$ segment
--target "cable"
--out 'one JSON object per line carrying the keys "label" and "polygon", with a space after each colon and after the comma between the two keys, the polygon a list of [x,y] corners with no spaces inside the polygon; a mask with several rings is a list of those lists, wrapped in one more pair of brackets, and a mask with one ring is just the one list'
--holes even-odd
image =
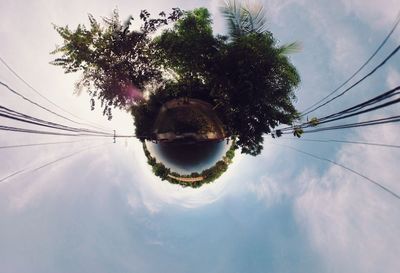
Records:
{"label": "cable", "polygon": [[24,133],[41,134],[48,135],[67,136],[75,136],[73,137],[82,136],[87,136],[106,137],[113,137],[113,135],[96,134],[80,133],[73,134],[67,133],[60,133],[47,131],[43,131],[31,129],[22,128],[16,127],[6,126],[0,125],[0,130],[7,131],[20,132]]}
{"label": "cable", "polygon": [[42,131],[30,129],[15,127],[6,126],[0,125],[0,130],[4,131],[19,132],[25,133],[40,134],[45,135],[66,136],[70,136],[74,137],[87,136],[99,137],[110,138],[138,138],[138,136],[134,135],[115,135],[91,134],[81,133],[73,134],[65,133],[61,133],[46,131]]}
{"label": "cable", "polygon": [[59,127],[60,128],[66,128],[75,130],[79,131],[92,132],[107,134],[111,134],[106,132],[101,131],[97,131],[85,128],[79,128],[67,126],[59,123],[56,123],[41,119],[16,111],[0,105],[0,113],[2,113],[11,117],[7,117],[9,118],[18,118],[19,121],[23,121],[24,122],[27,120],[43,124],[45,124]]}
{"label": "cable", "polygon": [[324,106],[343,95],[369,77],[373,74],[379,69],[389,60],[400,50],[400,45],[398,46],[397,46],[395,50],[392,51],[382,62],[366,75],[358,81],[346,89],[341,93],[337,95],[329,100],[322,104],[317,107],[313,108],[313,109],[302,114],[301,117],[302,117],[310,113],[315,111],[320,108]]}
{"label": "cable", "polygon": [[[400,102],[400,98],[385,103],[374,107],[369,108],[365,110],[354,113],[354,112],[362,109],[368,106],[376,104],[379,102],[386,100],[392,97],[400,94],[399,89],[400,91],[400,85],[388,91],[384,92],[373,98],[351,107],[346,109],[329,115],[321,118],[317,119],[318,123],[315,125],[308,121],[301,124],[294,126],[298,128],[302,128],[314,127],[318,125],[338,120],[354,116],[373,111],[386,107],[396,103]],[[290,130],[291,131],[293,130],[293,126],[278,129],[282,132]],[[348,114],[352,112],[354,114]]]}
{"label": "cable", "polygon": [[320,103],[331,96],[331,95],[335,93],[350,81],[372,60],[385,44],[389,39],[395,30],[398,26],[400,22],[400,13],[399,13],[396,20],[394,25],[389,33],[375,51],[363,65],[355,72],[345,81],[334,90],[326,96],[312,105],[307,108],[303,111],[301,112],[306,112],[300,116],[303,116],[307,114],[316,110],[316,109],[312,111],[308,112],[305,111],[307,111]]}
{"label": "cable", "polygon": [[2,106],[0,104],[0,116],[3,117],[15,120],[22,122],[40,126],[67,131],[92,133],[99,134],[110,135],[109,133],[98,131],[91,130],[83,128],[78,128],[66,126],[61,124],[57,123],[50,122],[27,115],[13,110]]}
{"label": "cable", "polygon": [[390,98],[399,94],[400,86],[400,85],[388,91],[384,92],[373,98],[363,102],[354,106],[341,111],[324,117],[319,119],[322,120],[334,117],[339,116],[343,114],[353,112],[361,109],[365,107],[382,101],[386,99]]}
{"label": "cable", "polygon": [[323,143],[330,142],[342,143],[355,144],[366,145],[371,146],[375,146],[393,148],[400,148],[400,145],[387,144],[377,143],[366,142],[352,141],[340,140],[332,139],[320,140],[316,139],[298,138],[282,138],[280,139],[287,140],[291,140],[289,139],[296,140],[304,141],[317,142],[325,142]]}
{"label": "cable", "polygon": [[331,122],[347,118],[358,115],[373,111],[379,109],[395,104],[399,102],[400,102],[400,98],[396,99],[386,103],[361,111],[339,117],[323,121],[318,124],[322,124]]}
{"label": "cable", "polygon": [[46,127],[50,128],[55,129],[66,131],[77,132],[85,132],[94,133],[98,134],[109,135],[109,134],[98,132],[86,130],[80,130],[76,128],[65,128],[61,126],[46,125],[46,124],[35,122],[30,121],[7,115],[7,114],[0,113],[0,117],[3,117],[19,121],[35,125]]}
{"label": "cable", "polygon": [[389,193],[396,198],[400,200],[400,196],[385,186],[358,172],[352,169],[334,161],[323,157],[318,156],[296,148],[287,145],[279,144],[274,143],[274,144],[288,148],[298,152],[312,157],[320,160],[325,161],[343,168],[363,178],[373,184],[377,186],[388,193]]}
{"label": "cable", "polygon": [[[333,130],[344,129],[360,127],[376,125],[392,123],[396,122],[400,122],[400,115],[396,115],[398,116],[395,116],[383,118],[372,120],[361,122],[351,123],[334,126],[319,128],[318,128],[311,130],[303,130],[302,134],[303,133],[312,133],[324,131],[329,131]],[[290,131],[287,130],[283,132],[280,133],[282,134],[290,134],[296,131],[296,127]]]}
{"label": "cable", "polygon": [[[72,116],[78,119],[89,123],[94,124],[94,125],[87,124],[83,123],[83,124],[88,125],[97,129],[105,130],[109,130],[110,129],[102,128],[101,126],[95,123],[87,121],[77,116],[61,107],[56,104],[43,95],[36,89],[26,81],[13,69],[7,63],[0,55],[0,62],[2,62],[9,71],[20,80],[28,87],[38,95],[49,103],[56,107],[60,110],[71,115]],[[101,127],[97,127],[97,126],[99,126]]]}
{"label": "cable", "polygon": [[99,128],[92,126],[93,125],[77,122],[64,116],[57,113],[35,102],[23,95],[16,91],[6,84],[0,81],[0,84],[16,95],[27,101],[36,106],[52,114],[76,124],[83,125],[88,125],[95,128],[99,129]]}
{"label": "cable", "polygon": [[77,143],[85,141],[91,141],[96,139],[90,138],[89,139],[85,139],[74,141],[68,141],[50,142],[35,143],[25,144],[18,144],[12,145],[0,146],[0,149],[6,149],[19,148],[26,147],[43,146],[60,144],[64,144]]}
{"label": "cable", "polygon": [[[292,127],[286,127],[278,130],[286,134],[288,131],[293,132],[297,128],[303,129],[343,119],[355,116],[377,110],[383,108],[387,107],[400,102],[400,98],[396,98],[392,100],[386,102],[366,109],[364,110],[360,110],[366,107],[388,99],[395,96],[400,95],[400,86],[398,86],[377,96],[373,98],[354,106],[333,114],[317,119],[317,124],[312,124],[312,122],[305,122],[299,125]],[[366,123],[370,122],[369,126],[370,125],[379,124],[383,123],[381,122],[374,123],[379,120],[365,121],[367,122],[340,125],[338,126],[344,128],[359,127],[358,124],[365,124],[361,126],[367,126]],[[306,132],[315,132],[320,131],[327,130],[327,128],[334,128],[338,129],[339,128],[334,126],[332,127],[318,128],[314,130],[310,130]],[[396,122],[397,116],[386,118],[389,119],[393,119],[389,122]]]}
{"label": "cable", "polygon": [[[316,132],[333,130],[342,129],[352,128],[368,126],[384,124],[398,122],[400,122],[400,115],[396,115],[398,116],[394,116],[385,118],[378,119],[362,122],[353,123],[345,124],[334,126],[329,127],[319,128],[312,130],[304,130],[304,133],[312,133]],[[285,132],[282,134],[288,134],[292,132],[290,132]]]}
{"label": "cable", "polygon": [[143,136],[129,135],[117,135],[114,137],[119,138],[136,138],[145,137]]}
{"label": "cable", "polygon": [[85,148],[86,149],[79,150],[75,152],[59,158],[55,160],[48,162],[43,165],[40,166],[33,169],[23,168],[25,169],[20,170],[6,176],[1,179],[0,178],[0,183],[1,183],[11,178],[23,173],[27,173],[34,172],[41,169],[58,162],[74,156],[85,151],[101,146],[108,144],[106,143],[102,143],[104,144],[100,144]]}

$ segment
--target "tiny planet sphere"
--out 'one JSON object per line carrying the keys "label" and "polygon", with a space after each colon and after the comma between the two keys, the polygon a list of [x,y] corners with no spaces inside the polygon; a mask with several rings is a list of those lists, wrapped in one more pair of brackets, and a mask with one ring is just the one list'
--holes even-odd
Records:
{"label": "tiny planet sphere", "polygon": [[188,98],[180,98],[171,100],[163,104],[160,109],[154,125],[154,130],[155,140],[151,143],[147,142],[147,146],[157,160],[161,162],[168,168],[181,174],[188,174],[192,172],[200,172],[214,165],[217,161],[221,160],[228,145],[226,140],[227,136],[222,123],[214,111],[211,105],[201,100]]}

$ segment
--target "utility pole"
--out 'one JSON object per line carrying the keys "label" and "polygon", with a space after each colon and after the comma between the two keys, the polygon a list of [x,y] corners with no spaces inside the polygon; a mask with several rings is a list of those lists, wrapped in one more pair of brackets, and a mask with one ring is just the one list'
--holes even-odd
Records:
{"label": "utility pole", "polygon": [[113,143],[116,143],[116,130],[113,130],[114,134],[113,139]]}

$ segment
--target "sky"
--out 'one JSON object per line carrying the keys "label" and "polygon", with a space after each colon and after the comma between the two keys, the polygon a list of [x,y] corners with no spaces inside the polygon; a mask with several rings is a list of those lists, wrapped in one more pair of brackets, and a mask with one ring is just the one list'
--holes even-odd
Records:
{"label": "sky", "polygon": [[[348,166],[400,194],[400,153],[394,149],[359,145],[306,142],[290,138],[273,140],[266,135],[263,153],[257,157],[238,155],[222,179],[198,189],[187,189],[161,181],[151,173],[138,141],[134,140],[87,140],[70,144],[0,150],[0,178],[22,169],[27,170],[0,184],[0,273],[89,272],[129,272],[140,273],[163,272],[320,272],[397,272],[400,267],[400,201],[362,178],[342,168],[293,151],[287,145],[330,159]],[[400,9],[399,0],[264,0],[269,28],[280,44],[296,41],[302,42],[302,51],[291,56],[291,60],[298,69],[302,82],[297,94],[296,107],[301,111],[331,91],[350,76],[374,51],[390,30]],[[109,123],[100,111],[90,111],[88,95],[74,95],[74,85],[80,75],[64,74],[61,68],[49,65],[52,57],[49,53],[61,42],[51,24],[75,26],[87,22],[88,12],[97,17],[110,15],[116,7],[123,18],[131,14],[136,18],[141,9],[157,12],[175,7],[187,10],[204,5],[213,15],[215,33],[225,33],[224,21],[218,10],[221,1],[96,1],[2,0],[0,4],[0,55],[17,73],[49,99],[78,116],[122,133],[129,133],[133,131],[132,116],[122,111],[115,111],[113,120]],[[335,102],[315,113],[316,116],[332,113],[398,85],[400,81],[400,57],[396,56],[371,78]],[[311,134],[306,138],[354,140],[395,144],[400,132],[399,125],[385,125],[358,129]],[[57,122],[66,122],[28,104],[0,87],[1,104],[25,113]],[[0,132],[0,145],[69,140],[57,137]],[[29,97],[49,107],[54,107],[32,92],[0,63],[0,80]],[[369,71],[400,43],[399,28],[383,49],[361,75]],[[383,111],[355,118],[358,122],[398,112],[399,106],[395,105]],[[80,153],[43,168],[30,172],[46,163],[75,152]],[[17,125],[1,118],[1,125]]]}

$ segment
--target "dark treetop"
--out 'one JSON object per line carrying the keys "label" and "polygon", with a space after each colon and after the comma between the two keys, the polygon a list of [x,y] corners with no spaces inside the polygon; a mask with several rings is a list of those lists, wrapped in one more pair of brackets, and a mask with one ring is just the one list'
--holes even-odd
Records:
{"label": "dark treetop", "polygon": [[[265,19],[261,8],[253,9],[242,7],[234,2],[221,9],[229,25],[229,34],[225,36],[213,34],[211,17],[207,9],[201,8],[186,12],[174,8],[171,14],[160,13],[159,18],[151,19],[146,11],[141,12],[140,17],[143,24],[140,30],[131,30],[132,16],[124,23],[119,22],[117,11],[110,19],[103,19],[103,27],[90,15],[90,28],[80,25],[73,32],[67,27],[55,27],[65,42],[53,53],[62,53],[62,57],[55,60],[53,64],[60,65],[68,72],[83,71],[83,77],[77,87],[85,87],[92,96],[91,108],[94,108],[94,98],[100,99],[105,112],[111,119],[111,107],[130,108],[135,119],[136,133],[141,139],[151,139],[155,120],[160,108],[165,102],[174,98],[187,97],[201,99],[213,105],[214,110],[222,121],[228,134],[237,139],[236,143],[243,153],[257,155],[262,151],[263,134],[267,134],[279,124],[291,124],[299,116],[292,103],[295,99],[294,90],[300,82],[299,74],[286,55],[297,48],[295,43],[278,47],[272,33],[265,29]],[[154,35],[156,29],[173,22],[173,27],[165,29],[160,35]]]}

